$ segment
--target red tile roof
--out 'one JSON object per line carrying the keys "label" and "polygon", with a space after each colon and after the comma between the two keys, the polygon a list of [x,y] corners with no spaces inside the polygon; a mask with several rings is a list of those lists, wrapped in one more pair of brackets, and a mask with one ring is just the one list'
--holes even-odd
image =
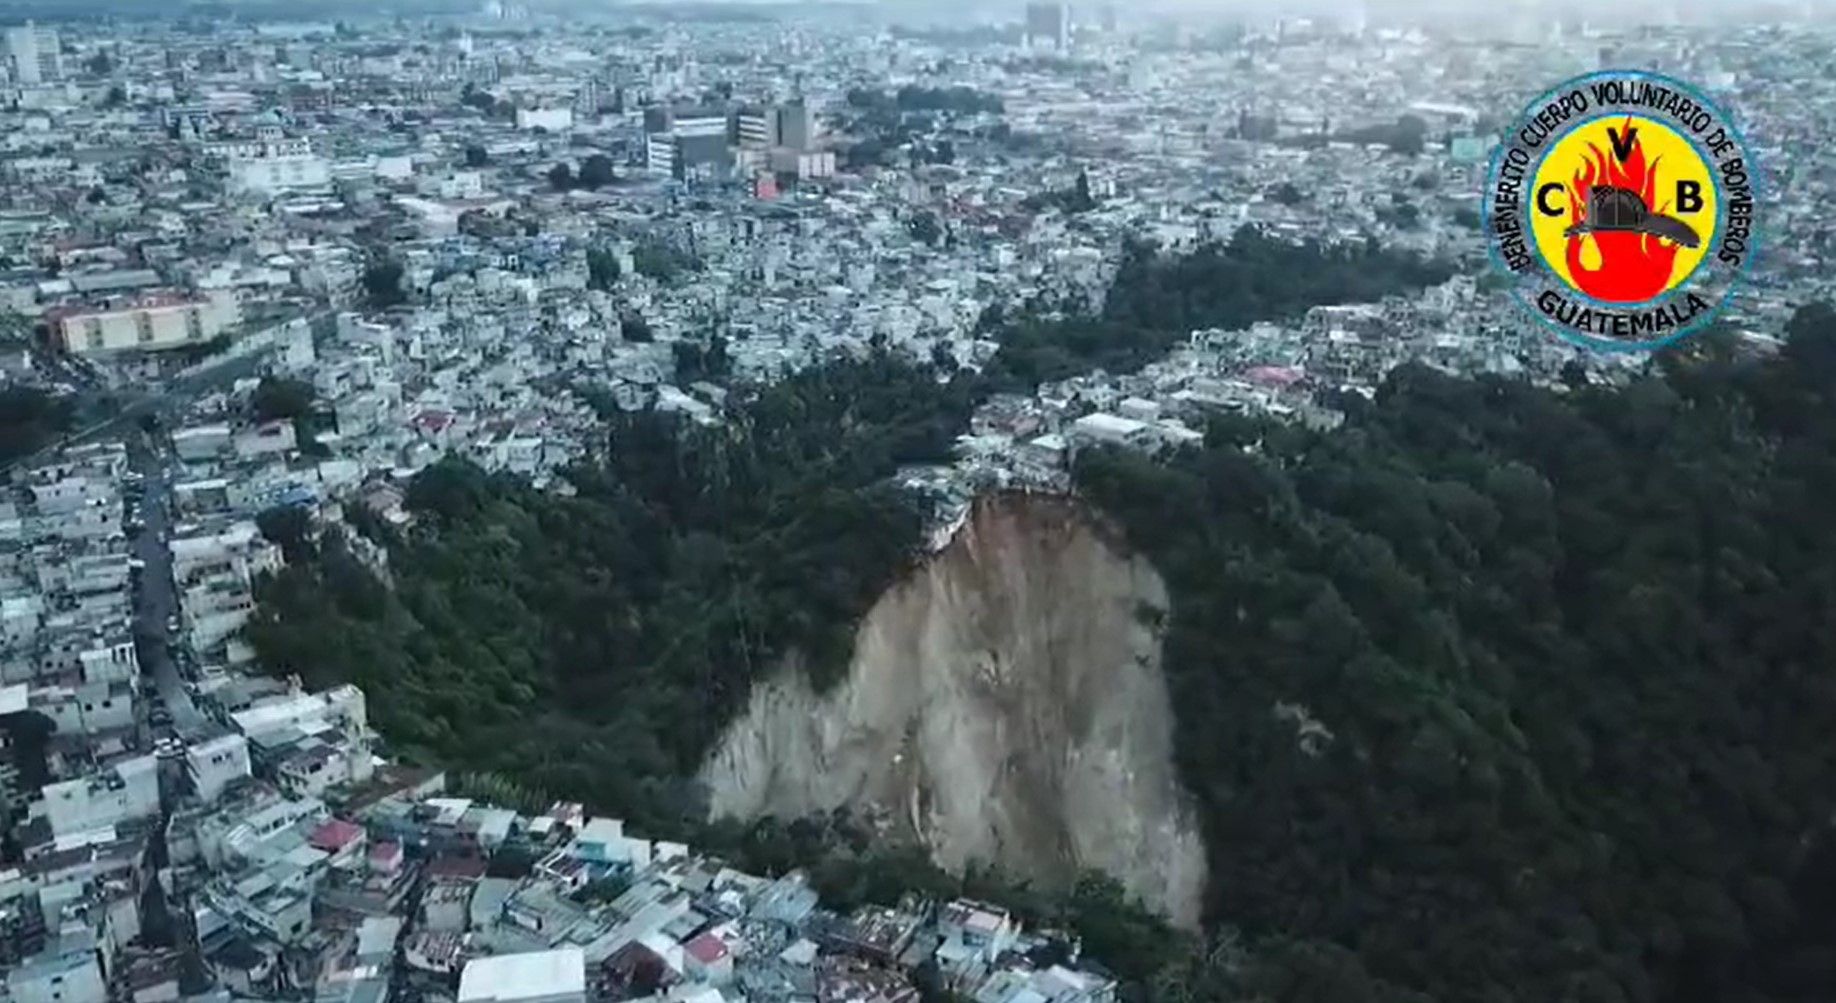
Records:
{"label": "red tile roof", "polygon": [[363,836],[364,832],[363,827],[351,822],[334,818],[323,823],[313,831],[309,837],[309,845],[331,853],[342,849]]}
{"label": "red tile roof", "polygon": [[703,965],[713,965],[726,958],[729,952],[726,944],[712,933],[704,933],[688,942],[685,946],[686,953]]}

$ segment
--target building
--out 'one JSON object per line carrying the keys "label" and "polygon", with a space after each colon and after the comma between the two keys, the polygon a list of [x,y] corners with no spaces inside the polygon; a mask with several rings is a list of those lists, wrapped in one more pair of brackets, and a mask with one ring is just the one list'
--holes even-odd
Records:
{"label": "building", "polygon": [[41,28],[28,21],[27,25],[8,28],[5,35],[7,64],[14,80],[23,84],[35,84],[62,79],[63,74],[61,59],[61,41],[56,30]]}
{"label": "building", "polygon": [[480,958],[469,961],[462,972],[456,1003],[584,1003],[586,997],[584,954],[577,946],[554,950]]}
{"label": "building", "polygon": [[775,145],[800,152],[813,150],[817,140],[817,128],[813,109],[802,98],[780,105],[775,110]]}
{"label": "building", "polygon": [[53,312],[49,320],[63,350],[75,355],[94,356],[136,351],[159,351],[206,343],[222,334],[239,319],[235,301],[227,297],[208,299],[179,295],[153,295],[100,307],[82,307]]}
{"label": "building", "polygon": [[836,156],[832,151],[802,152],[786,147],[772,150],[771,168],[776,174],[791,175],[800,180],[832,178],[836,170]]}
{"label": "building", "polygon": [[737,144],[745,148],[760,148],[772,145],[775,135],[776,111],[753,108],[741,108],[734,116],[734,133]]}
{"label": "building", "polygon": [[206,803],[214,803],[231,783],[251,776],[251,765],[246,738],[240,735],[224,735],[189,747],[185,755],[185,772],[199,798]]}
{"label": "building", "polygon": [[6,986],[14,1003],[106,1003],[109,995],[98,961],[97,951],[91,950],[60,950],[48,951],[13,968],[6,975]]}
{"label": "building", "polygon": [[646,149],[646,167],[652,174],[679,178],[716,168],[731,160],[729,141],[729,118],[725,112],[712,109],[692,109],[679,111],[666,107],[657,107],[645,111]]}
{"label": "building", "polygon": [[117,764],[112,768],[88,776],[45,785],[42,794],[46,814],[53,834],[60,837],[94,830],[133,819],[147,819],[158,815],[160,808],[156,759],[152,756],[139,756]]}
{"label": "building", "polygon": [[520,130],[530,130],[541,129],[551,132],[565,131],[572,128],[574,121],[573,109],[566,107],[554,108],[520,108],[516,110],[516,128]]}
{"label": "building", "polygon": [[229,166],[229,180],[231,189],[240,193],[273,194],[282,192],[320,190],[328,187],[332,180],[330,164],[323,158],[310,154],[271,156],[233,160]]}
{"label": "building", "polygon": [[1025,40],[1028,45],[1049,45],[1062,53],[1070,48],[1070,17],[1068,5],[1063,3],[1028,3],[1026,10],[1026,25]]}

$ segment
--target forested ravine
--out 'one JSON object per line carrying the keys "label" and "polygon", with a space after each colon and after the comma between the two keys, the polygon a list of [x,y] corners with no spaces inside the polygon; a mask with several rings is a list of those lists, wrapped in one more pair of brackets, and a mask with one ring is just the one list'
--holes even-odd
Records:
{"label": "forested ravine", "polygon": [[[1332,434],[1239,421],[1214,425],[1205,448],[1164,462],[1124,453],[1087,454],[1078,467],[1079,490],[1116,520],[1164,575],[1173,604],[1163,663],[1177,710],[1180,774],[1199,803],[1210,861],[1209,919],[1234,926],[1286,959],[1265,977],[1292,990],[1299,971],[1347,988],[1320,998],[1621,1001],[1818,1000],[1836,999],[1836,956],[1830,949],[1828,824],[1836,801],[1836,536],[1836,314],[1813,306],[1794,319],[1782,357],[1744,356],[1734,338],[1710,335],[1626,388],[1547,391],[1503,380],[1465,380],[1406,366]],[[1298,743],[1300,714],[1269,715],[1267,707],[1299,705],[1330,739]]]}
{"label": "forested ravine", "polygon": [[[1766,1003],[1836,1000],[1827,828],[1836,796],[1836,361],[1836,312],[1810,306],[1796,317],[1776,358],[1727,336],[1703,335],[1624,388],[1532,386],[1403,367],[1331,433],[1232,418],[1212,425],[1204,447],[1165,457],[1089,451],[1074,471],[1079,496],[1118,528],[1118,553],[1152,563],[1167,596],[1160,666],[1173,714],[1172,759],[1203,838],[1205,951],[1193,951],[1085,879],[1062,894],[1006,887],[1028,913],[1070,922],[1143,1000]],[[391,548],[392,589],[381,586],[335,536],[293,543],[297,560],[265,588],[251,637],[268,670],[363,684],[393,750],[502,780],[496,789],[538,807],[551,795],[583,799],[650,832],[709,836],[693,777],[761,680],[792,659],[818,696],[845,684],[861,620],[920,565],[921,512],[887,482],[902,463],[940,462],[989,383],[1023,384],[1101,357],[1124,369],[1174,340],[1174,325],[1304,308],[1305,299],[1265,293],[1285,254],[1251,245],[1214,254],[1197,274],[1155,264],[1098,327],[1021,326],[1013,367],[951,378],[878,354],[740,393],[728,427],[686,430],[655,414],[609,416],[606,449],[570,475],[571,498],[446,462],[412,482],[406,532],[358,521]],[[991,888],[972,874],[956,884],[830,820],[803,825],[766,821],[734,844],[777,867],[807,862],[841,904],[917,888]]]}

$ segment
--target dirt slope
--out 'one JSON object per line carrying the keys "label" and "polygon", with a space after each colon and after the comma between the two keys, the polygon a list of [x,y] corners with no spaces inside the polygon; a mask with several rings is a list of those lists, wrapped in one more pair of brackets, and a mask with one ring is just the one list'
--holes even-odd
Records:
{"label": "dirt slope", "polygon": [[881,598],[860,626],[848,679],[827,696],[816,696],[795,670],[755,689],[748,712],[733,725],[703,770],[714,815],[795,817],[844,805],[891,815],[947,869],[983,860],[1043,883],[1061,883],[1083,869],[1103,870],[1181,925],[1195,926],[1205,877],[1204,852],[1188,800],[1178,786],[1171,756],[1172,712],[1159,667],[1159,640],[1142,611],[1167,607],[1164,587],[1153,567],[1113,546],[1073,502],[1044,496],[1006,495],[981,500],[951,544]]}

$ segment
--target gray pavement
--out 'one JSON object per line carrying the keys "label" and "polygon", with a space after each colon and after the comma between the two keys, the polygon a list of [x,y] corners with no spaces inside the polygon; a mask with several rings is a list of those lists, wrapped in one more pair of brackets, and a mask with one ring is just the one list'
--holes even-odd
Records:
{"label": "gray pavement", "polygon": [[135,594],[135,644],[142,672],[151,677],[172,716],[172,728],[182,736],[201,734],[208,729],[209,719],[198,710],[185,688],[181,671],[168,650],[168,619],[180,609],[172,573],[171,553],[168,544],[171,532],[171,467],[144,434],[129,436],[130,467],[144,477],[141,511],[144,527],[133,540],[134,554],[143,564]]}

